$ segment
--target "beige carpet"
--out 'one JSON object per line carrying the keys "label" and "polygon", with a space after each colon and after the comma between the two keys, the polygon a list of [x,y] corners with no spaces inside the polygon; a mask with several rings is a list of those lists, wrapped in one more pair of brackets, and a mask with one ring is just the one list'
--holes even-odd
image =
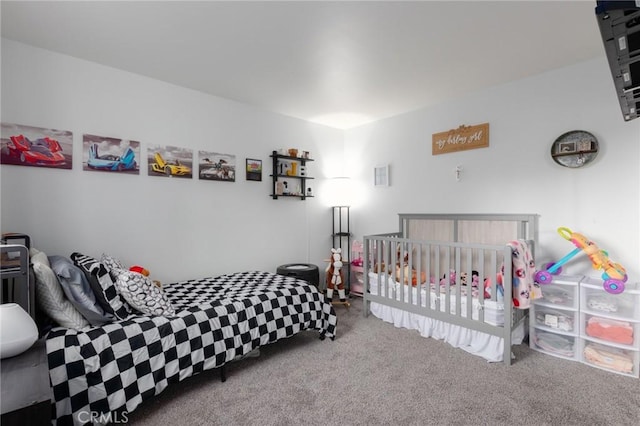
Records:
{"label": "beige carpet", "polygon": [[513,347],[517,358],[512,366],[493,364],[436,340],[421,337],[414,331],[399,329],[372,316],[362,317],[362,299],[353,299],[351,308],[338,307],[338,337],[334,340],[319,341],[315,332],[307,332],[262,348],[260,356],[228,364],[228,381],[220,383],[217,371],[210,371],[170,386],[161,394],[128,414],[129,424],[138,425],[345,425],[594,425],[619,426],[640,424],[640,380],[602,371],[585,365],[548,356],[530,349],[524,345]]}

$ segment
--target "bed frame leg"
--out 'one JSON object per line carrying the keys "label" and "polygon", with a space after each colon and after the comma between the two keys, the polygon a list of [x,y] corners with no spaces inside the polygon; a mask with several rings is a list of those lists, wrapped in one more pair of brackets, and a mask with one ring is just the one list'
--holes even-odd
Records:
{"label": "bed frame leg", "polygon": [[227,378],[226,375],[226,364],[223,364],[219,369],[220,374],[220,378],[221,382],[225,382]]}

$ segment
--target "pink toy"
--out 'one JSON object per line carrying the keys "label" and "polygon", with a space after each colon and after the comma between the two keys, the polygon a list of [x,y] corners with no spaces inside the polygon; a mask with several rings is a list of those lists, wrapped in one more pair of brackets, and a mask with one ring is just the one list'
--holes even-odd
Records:
{"label": "pink toy", "polygon": [[[456,271],[451,269],[449,274],[450,278],[449,281],[450,285],[455,285],[456,283]],[[446,286],[446,273],[440,280],[440,285],[444,286],[445,284]]]}

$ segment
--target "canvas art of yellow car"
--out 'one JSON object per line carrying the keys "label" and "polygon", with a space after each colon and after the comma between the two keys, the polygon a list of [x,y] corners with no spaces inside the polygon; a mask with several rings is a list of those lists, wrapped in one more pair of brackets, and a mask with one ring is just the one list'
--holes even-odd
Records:
{"label": "canvas art of yellow car", "polygon": [[192,172],[191,168],[180,163],[180,161],[176,159],[176,160],[165,161],[160,153],[155,153],[154,157],[156,162],[151,164],[151,168],[153,172],[163,173],[168,176],[182,176],[191,174]]}

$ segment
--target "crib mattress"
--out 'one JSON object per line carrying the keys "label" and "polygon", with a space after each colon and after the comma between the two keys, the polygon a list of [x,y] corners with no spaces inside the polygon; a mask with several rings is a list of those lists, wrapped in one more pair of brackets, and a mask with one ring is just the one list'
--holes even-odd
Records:
{"label": "crib mattress", "polygon": [[[403,299],[405,303],[412,303],[417,306],[419,300],[422,307],[426,307],[429,300],[430,309],[446,312],[447,300],[447,294],[441,291],[437,292],[436,290],[425,285],[418,287],[409,287],[398,282],[391,276],[386,276],[387,280],[387,286],[384,286],[384,275],[380,276],[380,285],[378,285],[378,274],[369,272],[370,294],[377,294],[380,289],[383,295],[398,301]],[[495,301],[488,299],[481,301],[476,297],[472,297],[472,307],[471,312],[473,320],[479,320],[481,309],[484,313],[484,322],[491,325],[500,326],[504,326],[504,303],[501,301]],[[461,289],[462,296],[460,299],[460,314],[463,318],[467,318],[467,309],[468,299],[466,295],[466,286]],[[457,307],[457,295],[455,292],[455,286],[451,286],[449,298],[449,313],[455,314]],[[428,300],[427,298],[427,291],[430,293]],[[418,291],[421,294],[418,300]]]}

